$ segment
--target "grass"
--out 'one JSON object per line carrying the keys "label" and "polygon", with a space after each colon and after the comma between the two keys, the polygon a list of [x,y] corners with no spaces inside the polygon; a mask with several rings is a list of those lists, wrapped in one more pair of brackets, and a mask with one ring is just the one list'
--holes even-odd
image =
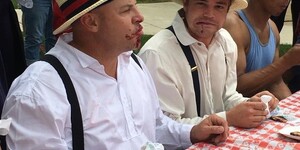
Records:
{"label": "grass", "polygon": [[17,1],[18,0],[11,0],[13,4],[15,9],[18,8],[19,8]]}
{"label": "grass", "polygon": [[150,39],[153,35],[143,35],[141,41],[142,41],[142,45],[143,45],[147,42],[146,41]]}
{"label": "grass", "polygon": [[292,46],[293,45],[287,44],[280,44],[280,52],[279,50],[280,56],[281,56],[289,50]]}

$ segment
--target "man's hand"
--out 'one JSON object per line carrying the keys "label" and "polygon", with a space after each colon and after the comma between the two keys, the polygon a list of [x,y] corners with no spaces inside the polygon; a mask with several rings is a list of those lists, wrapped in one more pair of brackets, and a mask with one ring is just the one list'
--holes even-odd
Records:
{"label": "man's hand", "polygon": [[256,127],[260,125],[262,121],[266,119],[266,115],[268,114],[268,111],[264,110],[266,109],[266,105],[262,102],[243,102],[234,107],[228,111],[226,113],[228,124],[233,126],[245,128],[251,128]]}
{"label": "man's hand", "polygon": [[279,102],[279,101],[274,95],[267,91],[263,91],[261,92],[260,92],[255,95],[248,100],[248,101],[255,102],[261,102],[260,96],[261,97],[263,95],[268,95],[272,97],[273,98],[269,101],[268,106],[269,104],[269,110],[272,111],[276,108]]}
{"label": "man's hand", "polygon": [[265,110],[267,106],[262,102],[261,97],[263,95],[268,95],[272,97],[268,104],[269,105],[269,109],[270,111],[274,110],[277,106],[279,101],[274,95],[267,91],[263,91],[263,92],[258,93],[252,97],[246,102],[244,102],[238,105],[226,112],[227,120],[229,124],[237,127],[250,128],[256,127],[260,125],[262,121],[266,119],[266,115],[269,113]]}
{"label": "man's hand", "polygon": [[191,131],[191,141],[192,143],[203,142],[207,142],[215,144],[217,144],[226,140],[229,134],[229,130],[228,125],[226,121],[220,117],[219,117],[216,115],[210,115],[210,116],[206,118],[198,124],[193,127]]}

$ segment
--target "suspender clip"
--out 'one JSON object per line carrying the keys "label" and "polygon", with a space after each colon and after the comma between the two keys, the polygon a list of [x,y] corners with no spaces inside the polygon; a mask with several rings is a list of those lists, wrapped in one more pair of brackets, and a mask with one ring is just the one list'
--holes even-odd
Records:
{"label": "suspender clip", "polygon": [[193,72],[197,70],[197,66],[195,66],[191,68],[191,72]]}

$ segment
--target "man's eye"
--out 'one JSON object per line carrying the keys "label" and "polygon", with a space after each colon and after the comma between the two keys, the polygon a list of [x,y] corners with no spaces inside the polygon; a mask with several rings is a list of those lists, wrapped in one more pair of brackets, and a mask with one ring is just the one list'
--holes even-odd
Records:
{"label": "man's eye", "polygon": [[126,7],[120,10],[122,11],[119,12],[123,13],[126,13],[130,11],[131,11],[131,7]]}
{"label": "man's eye", "polygon": [[225,9],[225,6],[219,5],[220,6],[216,6],[216,8],[221,9]]}
{"label": "man's eye", "polygon": [[129,12],[130,10],[131,9],[127,9],[123,10],[123,12]]}
{"label": "man's eye", "polygon": [[195,4],[200,5],[201,5],[201,6],[206,4],[202,2],[199,2]]}

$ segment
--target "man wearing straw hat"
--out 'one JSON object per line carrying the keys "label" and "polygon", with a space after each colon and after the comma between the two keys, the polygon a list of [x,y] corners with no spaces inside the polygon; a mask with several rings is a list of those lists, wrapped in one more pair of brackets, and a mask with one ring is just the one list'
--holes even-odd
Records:
{"label": "man wearing straw hat", "polygon": [[[154,142],[162,143],[168,149],[186,148],[196,142],[203,141],[217,143],[224,141],[228,135],[228,126],[225,120],[215,115],[210,116],[198,125],[192,125],[180,124],[164,115],[160,109],[155,87],[146,67],[140,59],[132,55],[132,49],[138,48],[141,43],[141,37],[143,33],[141,24],[143,17],[137,8],[135,0],[56,0],[53,5],[57,21],[62,23],[54,32],[54,34],[61,34],[56,45],[47,54],[45,58],[57,58],[59,61],[51,65],[44,61],[38,61],[29,66],[25,72],[15,80],[10,90],[5,103],[2,118],[12,118],[11,130],[6,138],[8,148],[16,150],[21,149],[33,150],[52,149],[57,150],[80,149],[94,150],[98,149],[119,150],[127,149],[138,150],[153,146],[162,146]],[[60,62],[62,66],[57,72],[53,67]],[[66,81],[68,75],[72,83]],[[79,110],[80,115],[72,115]],[[70,90],[73,84],[75,92]],[[64,68],[68,74],[62,73]],[[62,33],[67,30],[72,33]],[[77,96],[78,102],[74,104]],[[78,122],[73,122],[75,117]],[[83,134],[79,137],[76,133]],[[84,138],[84,141],[77,140]]]}
{"label": "man wearing straw hat", "polygon": [[268,90],[281,100],[292,94],[291,91],[283,81],[282,76],[287,70],[300,63],[299,54],[300,56],[300,45],[296,45],[289,50],[286,54],[281,57],[279,55],[280,36],[277,28],[273,21],[270,19],[271,15],[275,16],[280,14],[289,4],[289,0],[274,1],[260,0],[249,0],[249,6],[245,9],[234,12],[228,14],[225,26],[224,26],[229,32],[237,44],[238,50],[237,68],[238,82],[237,90],[247,96],[251,96],[258,91],[263,90]]}
{"label": "man wearing straw hat", "polygon": [[236,86],[237,82],[236,75],[236,68],[237,50],[236,45],[228,32],[221,28],[225,21],[228,10],[231,9],[243,8],[247,6],[247,1],[243,0],[177,0],[176,3],[183,4],[183,8],[179,10],[172,24],[172,26],[159,32],[150,39],[142,48],[139,55],[144,61],[150,72],[154,80],[160,100],[160,104],[164,114],[177,121],[192,124],[198,123],[208,114],[216,114],[222,117],[228,121],[229,125],[246,128],[257,127],[266,118],[267,112],[262,109],[266,106],[260,101],[260,96],[265,94],[270,95],[274,98],[269,102],[270,110],[274,109],[277,105],[278,101],[270,92],[264,91],[250,98],[244,97],[236,91]]}

